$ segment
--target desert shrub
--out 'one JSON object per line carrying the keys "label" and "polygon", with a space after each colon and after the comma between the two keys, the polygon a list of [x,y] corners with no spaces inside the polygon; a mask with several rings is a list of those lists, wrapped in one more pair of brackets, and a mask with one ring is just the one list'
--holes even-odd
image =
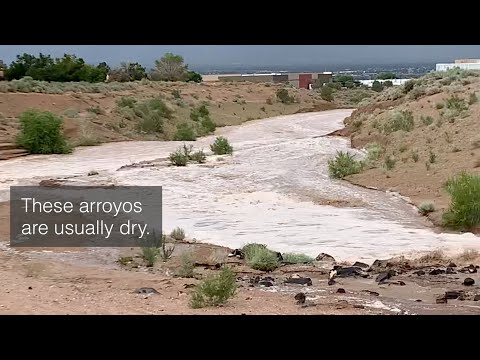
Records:
{"label": "desert shrub", "polygon": [[217,126],[209,116],[204,118],[201,121],[201,126],[203,130],[206,134],[210,134],[214,132],[215,132]]}
{"label": "desert shrub", "polygon": [[384,126],[384,132],[389,133],[398,131],[402,130],[408,132],[414,129],[414,119],[411,111],[402,110],[404,111],[395,112],[388,122]]}
{"label": "desert shrub", "polygon": [[419,158],[418,152],[414,151],[412,151],[412,155],[411,155],[414,162],[418,162]]}
{"label": "desert shrub", "polygon": [[270,250],[265,246],[258,244],[248,244],[247,251],[243,250],[245,255],[246,263],[252,268],[256,270],[265,271],[272,271],[276,269],[280,264],[278,257],[276,253]]}
{"label": "desert shrub", "polygon": [[217,306],[226,303],[228,299],[234,296],[237,288],[236,279],[236,275],[234,271],[228,267],[223,267],[220,274],[205,280],[197,285],[196,289],[191,298],[190,305],[193,309],[209,306]]}
{"label": "desert shrub", "polygon": [[266,104],[269,105],[273,105],[273,101],[272,98],[267,98],[266,100]]}
{"label": "desert shrub", "polygon": [[384,87],[381,82],[375,80],[372,85],[372,90],[376,92],[382,92],[384,88]]}
{"label": "desert shrub", "polygon": [[138,125],[138,130],[145,133],[159,133],[163,132],[163,127],[164,119],[171,119],[173,115],[173,111],[170,109],[168,107],[162,99],[158,98],[154,98],[146,101],[134,106],[134,112],[137,117],[141,119]]}
{"label": "desert shrub", "polygon": [[385,159],[384,165],[387,170],[391,170],[395,167],[396,163],[396,160],[394,156],[387,156]]}
{"label": "desert shrub", "polygon": [[471,105],[472,105],[478,102],[478,99],[475,92],[474,92],[470,94],[468,104]]}
{"label": "desert shrub", "polygon": [[125,107],[134,108],[137,102],[137,100],[130,97],[122,97],[116,100],[117,107]]}
{"label": "desert shrub", "polygon": [[312,264],[315,259],[304,254],[290,253],[286,253],[282,255],[283,258],[283,262],[293,264]]}
{"label": "desert shrub", "polygon": [[446,105],[447,109],[453,110],[457,113],[459,113],[468,109],[468,105],[466,104],[465,100],[460,98],[456,95],[452,95],[449,99],[446,100]]}
{"label": "desert shrub", "polygon": [[173,139],[176,141],[195,141],[197,137],[197,135],[195,129],[187,123],[177,124],[177,129]]}
{"label": "desert shrub", "polygon": [[426,91],[424,88],[420,87],[416,87],[409,93],[409,97],[415,100],[416,100],[426,95]]}
{"label": "desert shrub", "polygon": [[175,100],[176,99],[181,99],[182,95],[181,97],[181,92],[177,89],[173,89],[171,93]]}
{"label": "desert shrub", "polygon": [[21,114],[19,118],[20,124],[20,129],[19,134],[16,139],[17,144],[33,154],[63,154],[71,152],[71,149],[68,145],[62,131],[62,126],[63,120],[51,112],[35,110],[27,110]]}
{"label": "desert shrub", "polygon": [[393,82],[390,80],[386,80],[388,81],[384,81],[383,84],[384,87],[391,87],[393,86]]}
{"label": "desert shrub", "polygon": [[422,114],[421,119],[422,123],[427,126],[431,125],[432,124],[434,120],[433,119],[431,116],[423,116]]}
{"label": "desert shrub", "polygon": [[401,153],[405,152],[408,148],[409,147],[405,144],[402,144],[399,148],[400,153]]}
{"label": "desert shrub", "polygon": [[202,150],[198,150],[200,151],[195,152],[190,155],[190,160],[200,164],[205,163],[206,159],[206,155]]}
{"label": "desert shrub", "polygon": [[185,239],[185,232],[182,228],[178,227],[174,228],[176,229],[173,229],[170,235],[173,239],[178,240],[180,241]]}
{"label": "desert shrub", "polygon": [[337,151],[335,158],[328,161],[329,176],[340,179],[346,176],[358,173],[363,169],[363,162],[356,160],[354,155],[347,152]]}
{"label": "desert shrub", "polygon": [[419,212],[421,215],[425,215],[434,211],[435,211],[435,208],[433,203],[429,202],[424,202],[419,205]]}
{"label": "desert shrub", "polygon": [[198,107],[191,110],[190,117],[193,121],[198,121],[202,118],[205,118],[209,116],[210,114],[209,110],[208,109],[205,104],[203,104]]}
{"label": "desert shrub", "polygon": [[443,216],[443,222],[445,226],[463,229],[472,229],[480,224],[480,176],[463,172],[455,177],[449,179],[445,185],[445,190],[451,195],[451,203],[449,208]]}
{"label": "desert shrub", "polygon": [[380,144],[376,143],[370,143],[366,145],[367,155],[367,159],[369,162],[373,162],[378,160],[381,156],[384,150],[382,146]]}
{"label": "desert shrub", "polygon": [[160,253],[160,249],[155,247],[143,247],[142,250],[142,258],[143,258],[145,262],[147,267],[153,267]]}
{"label": "desert shrub", "polygon": [[104,114],[103,108],[102,110],[97,104],[97,106],[91,107],[87,109],[90,112],[94,114],[99,115]]}
{"label": "desert shrub", "polygon": [[278,89],[276,92],[276,96],[281,103],[286,104],[290,104],[294,103],[295,100],[293,96],[289,95],[289,93],[287,89]]}
{"label": "desert shrub", "polygon": [[194,276],[195,262],[191,254],[186,252],[182,254],[181,259],[181,263],[179,268],[176,273],[177,276],[183,278],[193,278]]}
{"label": "desert shrub", "polygon": [[328,86],[322,86],[320,90],[320,95],[322,99],[326,101],[331,102],[334,100],[333,91],[332,87]]}
{"label": "desert shrub", "polygon": [[436,109],[437,109],[439,110],[444,108],[445,104],[441,103],[437,103],[436,105]]}
{"label": "desert shrub", "polygon": [[406,82],[403,87],[403,92],[404,94],[408,94],[411,90],[412,91],[415,85],[415,81],[414,80],[410,80]]}
{"label": "desert shrub", "polygon": [[214,154],[219,155],[232,154],[233,152],[233,148],[230,144],[227,138],[220,136],[215,139],[214,143],[210,145],[211,150]]}
{"label": "desert shrub", "polygon": [[436,154],[432,151],[430,151],[429,154],[429,162],[432,164],[436,162]]}
{"label": "desert shrub", "polygon": [[266,110],[265,106],[263,106],[259,109],[263,112],[266,112]]}
{"label": "desert shrub", "polygon": [[172,165],[177,166],[186,166],[188,162],[189,158],[188,157],[185,153],[181,147],[174,152],[169,155],[169,160]]}
{"label": "desert shrub", "polygon": [[171,257],[172,256],[175,249],[175,246],[171,246],[167,247],[166,244],[166,237],[167,236],[163,235],[163,240],[160,249],[159,254],[162,259],[163,262],[167,262]]}

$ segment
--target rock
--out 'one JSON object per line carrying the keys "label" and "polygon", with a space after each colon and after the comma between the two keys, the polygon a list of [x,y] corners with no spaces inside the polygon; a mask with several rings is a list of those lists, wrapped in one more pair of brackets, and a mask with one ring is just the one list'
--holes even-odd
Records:
{"label": "rock", "polygon": [[30,285],[28,288],[28,290],[32,290],[33,289]]}
{"label": "rock", "polygon": [[390,271],[383,272],[378,275],[375,280],[377,283],[381,283],[386,281],[387,280],[391,278],[391,277],[396,275],[396,272],[393,270],[388,270]]}
{"label": "rock", "polygon": [[185,284],[183,285],[184,289],[193,288],[197,286],[194,284]]}
{"label": "rock", "polygon": [[451,262],[448,266],[448,267],[453,268],[457,267],[457,265],[455,263]]}
{"label": "rock", "polygon": [[338,288],[336,292],[337,293],[341,293],[342,294],[346,293],[345,289],[341,288]]}
{"label": "rock", "polygon": [[366,308],[362,305],[355,304],[354,306],[353,304],[353,308],[359,309],[363,309]]}
{"label": "rock", "polygon": [[134,293],[139,294],[159,294],[159,293],[156,289],[152,288],[142,287],[143,288],[139,288],[135,290],[134,289]]}
{"label": "rock", "polygon": [[416,274],[417,276],[421,276],[425,275],[425,271],[421,270],[417,270],[419,271],[416,271],[412,274]]}
{"label": "rock", "polygon": [[370,268],[369,267],[369,265],[361,262],[356,261],[358,262],[356,262],[351,266],[356,267],[358,267],[364,269]]}
{"label": "rock", "polygon": [[434,270],[430,271],[429,275],[435,275],[444,274],[446,271],[442,269],[432,269]]}
{"label": "rock", "polygon": [[359,267],[337,267],[339,268],[335,269],[337,278],[338,277],[349,277],[360,276],[364,275],[363,270]]}
{"label": "rock", "polygon": [[399,280],[398,285],[403,286],[407,285],[406,284],[405,282],[401,281],[400,282]]}
{"label": "rock", "polygon": [[246,297],[245,300],[252,300],[252,297]]}
{"label": "rock", "polygon": [[436,298],[436,304],[447,304],[447,299],[445,295],[443,295]]}
{"label": "rock", "polygon": [[362,290],[362,292],[365,292],[373,296],[379,296],[379,293],[374,291],[366,290]]}
{"label": "rock", "polygon": [[265,281],[268,281],[275,282],[275,279],[273,277],[268,276],[266,277],[265,277],[261,280]]}
{"label": "rock", "polygon": [[60,182],[52,180],[43,180],[39,182],[39,186],[46,187],[59,187],[63,185]]}
{"label": "rock", "polygon": [[317,261],[324,261],[335,262],[335,261],[334,257],[330,255],[325,253],[321,253],[314,259]]}
{"label": "rock", "polygon": [[331,279],[328,280],[328,285],[331,286],[335,284],[336,283],[335,280]]}
{"label": "rock", "polygon": [[445,294],[445,298],[448,299],[456,299],[460,297],[463,292],[459,291],[446,291]]}
{"label": "rock", "polygon": [[244,259],[245,256],[243,252],[239,249],[237,249],[233,250],[229,255],[228,253],[228,257],[236,257],[240,259]]}
{"label": "rock", "polygon": [[474,265],[470,265],[468,268],[468,272],[471,273],[477,273],[477,269]]}
{"label": "rock", "polygon": [[456,273],[452,267],[448,267],[446,270],[446,274],[456,274]]}
{"label": "rock", "polygon": [[306,299],[306,295],[302,292],[298,293],[294,296],[295,300],[297,300],[296,304],[304,304]]}
{"label": "rock", "polygon": [[329,271],[329,280],[333,280],[336,276],[337,274],[337,270],[335,269],[333,269]]}
{"label": "rock", "polygon": [[295,284],[311,286],[313,285],[311,278],[290,278],[285,280],[285,283],[291,284]]}
{"label": "rock", "polygon": [[420,299],[418,299],[414,301],[418,302],[422,302],[422,300]]}
{"label": "rock", "polygon": [[262,280],[258,282],[258,285],[266,287],[270,287],[274,286],[273,282],[264,280]]}
{"label": "rock", "polygon": [[470,278],[466,278],[463,283],[466,286],[471,286],[475,284],[475,283],[474,279]]}
{"label": "rock", "polygon": [[473,301],[480,301],[480,294],[476,294],[473,299]]}
{"label": "rock", "polygon": [[257,276],[253,278],[252,279],[251,277],[249,282],[252,284],[256,284],[259,283],[260,279],[261,279],[260,276]]}
{"label": "rock", "polygon": [[88,174],[88,176],[94,176],[100,174],[96,171],[90,171]]}

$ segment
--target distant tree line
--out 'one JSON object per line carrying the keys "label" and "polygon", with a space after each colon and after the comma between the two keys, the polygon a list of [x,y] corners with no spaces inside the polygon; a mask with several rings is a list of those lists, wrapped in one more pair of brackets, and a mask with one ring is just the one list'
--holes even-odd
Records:
{"label": "distant tree line", "polygon": [[6,81],[17,80],[27,77],[40,81],[71,82],[78,82],[82,81],[92,83],[108,81],[124,82],[135,81],[146,79],[157,81],[169,81],[202,82],[202,76],[198,73],[189,70],[182,56],[168,53],[155,62],[155,68],[147,72],[145,67],[138,63],[121,63],[118,68],[111,69],[107,63],[103,62],[95,66],[86,63],[83,59],[73,55],[66,54],[61,58],[53,58],[49,55],[45,55],[40,53],[38,57],[33,55],[25,53],[21,55],[17,55],[16,59],[8,67],[0,59],[0,71],[3,71],[3,76]]}

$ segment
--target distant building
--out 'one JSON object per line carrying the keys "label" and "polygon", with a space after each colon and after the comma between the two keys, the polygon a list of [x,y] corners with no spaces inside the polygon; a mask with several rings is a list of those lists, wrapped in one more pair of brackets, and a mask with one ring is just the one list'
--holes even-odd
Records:
{"label": "distant building", "polygon": [[436,71],[446,71],[452,69],[457,68],[465,70],[480,70],[480,59],[458,59],[453,63],[442,63],[436,64]]}
{"label": "distant building", "polygon": [[370,87],[372,87],[374,81],[379,81],[377,82],[383,83],[387,81],[391,81],[394,87],[395,86],[400,86],[412,79],[387,79],[385,80],[359,80],[359,82],[363,85]]}
{"label": "distant building", "polygon": [[227,82],[242,82],[265,83],[286,83],[298,88],[310,89],[312,85],[317,82],[325,83],[333,81],[333,73],[329,72],[324,72],[322,73],[272,73],[250,74],[242,74],[220,75],[215,79],[212,77],[209,81],[215,81],[215,80]]}

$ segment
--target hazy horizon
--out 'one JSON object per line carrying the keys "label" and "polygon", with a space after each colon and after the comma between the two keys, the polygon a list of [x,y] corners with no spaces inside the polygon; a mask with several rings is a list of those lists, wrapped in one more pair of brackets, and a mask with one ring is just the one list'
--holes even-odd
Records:
{"label": "hazy horizon", "polygon": [[480,45],[463,45],[459,46],[451,45],[154,45],[148,46],[140,45],[0,45],[0,59],[9,64],[15,59],[16,55],[26,53],[37,55],[41,52],[56,57],[61,57],[65,53],[74,54],[85,59],[89,63],[97,63],[105,61],[112,66],[117,66],[122,62],[138,62],[148,68],[153,67],[154,61],[167,52],[172,52],[183,56],[186,63],[193,67],[207,67],[214,68],[242,66],[248,67],[259,66],[276,67],[289,66],[321,66],[336,65],[340,66],[359,65],[424,64],[431,63],[452,62],[457,58],[480,58]]}

